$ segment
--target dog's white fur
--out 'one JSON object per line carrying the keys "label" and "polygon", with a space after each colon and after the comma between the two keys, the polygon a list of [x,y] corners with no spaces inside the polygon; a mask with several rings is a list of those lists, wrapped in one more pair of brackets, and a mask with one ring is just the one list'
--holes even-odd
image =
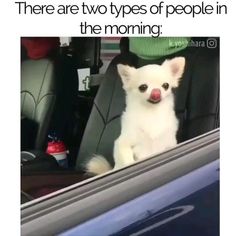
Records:
{"label": "dog's white fur", "polygon": [[[185,59],[182,57],[177,57],[171,60],[167,60],[161,65],[147,65],[137,69],[129,66],[120,64],[117,66],[119,74],[122,80],[124,89],[126,93],[126,108],[121,119],[121,134],[115,142],[113,151],[115,164],[115,170],[131,164],[138,160],[141,160],[162,152],[177,145],[176,134],[178,127],[178,121],[175,114],[174,107],[174,97],[171,89],[178,87],[179,80],[182,76],[185,64]],[[100,174],[108,171],[112,169],[111,167],[105,158],[101,156],[94,156],[87,164],[86,168],[89,173]],[[148,101],[153,89],[159,89],[161,92],[161,101],[156,104],[151,103]],[[145,92],[139,92],[139,86],[145,83],[148,87]],[[166,90],[161,86],[165,83],[169,83],[169,88]]]}

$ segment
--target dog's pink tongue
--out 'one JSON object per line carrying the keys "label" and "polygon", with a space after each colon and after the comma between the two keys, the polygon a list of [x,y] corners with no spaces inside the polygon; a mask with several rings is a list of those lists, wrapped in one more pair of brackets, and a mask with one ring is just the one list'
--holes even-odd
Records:
{"label": "dog's pink tongue", "polygon": [[151,99],[155,101],[157,101],[161,99],[161,93],[160,89],[153,89],[151,93],[150,98]]}

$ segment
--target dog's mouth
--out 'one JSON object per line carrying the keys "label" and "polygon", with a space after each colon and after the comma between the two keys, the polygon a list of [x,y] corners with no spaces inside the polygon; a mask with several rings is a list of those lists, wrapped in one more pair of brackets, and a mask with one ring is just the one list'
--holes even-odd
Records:
{"label": "dog's mouth", "polygon": [[152,104],[156,104],[160,102],[162,100],[160,99],[157,100],[149,99],[147,101]]}

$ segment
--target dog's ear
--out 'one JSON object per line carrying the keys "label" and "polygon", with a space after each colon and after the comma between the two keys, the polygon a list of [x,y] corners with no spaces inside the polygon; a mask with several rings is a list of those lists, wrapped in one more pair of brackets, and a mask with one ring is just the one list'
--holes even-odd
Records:
{"label": "dog's ear", "polygon": [[169,68],[170,71],[172,76],[173,80],[172,86],[174,87],[178,87],[179,81],[183,74],[185,66],[185,58],[183,57],[176,57],[170,60],[165,60],[163,64],[162,65]]}
{"label": "dog's ear", "polygon": [[118,72],[122,80],[124,87],[125,88],[127,88],[130,81],[132,77],[136,70],[134,67],[131,67],[127,65],[119,64],[118,63],[117,68]]}

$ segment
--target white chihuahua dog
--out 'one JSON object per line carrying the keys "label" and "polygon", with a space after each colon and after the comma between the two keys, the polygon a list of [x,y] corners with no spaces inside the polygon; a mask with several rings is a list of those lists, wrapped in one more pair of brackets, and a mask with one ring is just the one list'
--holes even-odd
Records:
{"label": "white chihuahua dog", "polygon": [[[115,140],[113,153],[115,165],[114,168],[118,169],[131,164],[139,160],[145,159],[169,149],[173,147],[177,144],[176,135],[178,128],[178,121],[175,114],[174,105],[174,97],[172,89],[178,87],[179,81],[183,73],[185,65],[185,58],[181,57],[177,57],[173,59],[164,61],[163,65],[147,65],[140,68],[136,69],[127,65],[118,64],[117,68],[123,84],[123,88],[126,93],[126,108],[121,118],[121,135]],[[112,168],[106,159],[102,156],[96,155],[86,165],[87,171],[94,174],[100,174],[111,170]]]}

